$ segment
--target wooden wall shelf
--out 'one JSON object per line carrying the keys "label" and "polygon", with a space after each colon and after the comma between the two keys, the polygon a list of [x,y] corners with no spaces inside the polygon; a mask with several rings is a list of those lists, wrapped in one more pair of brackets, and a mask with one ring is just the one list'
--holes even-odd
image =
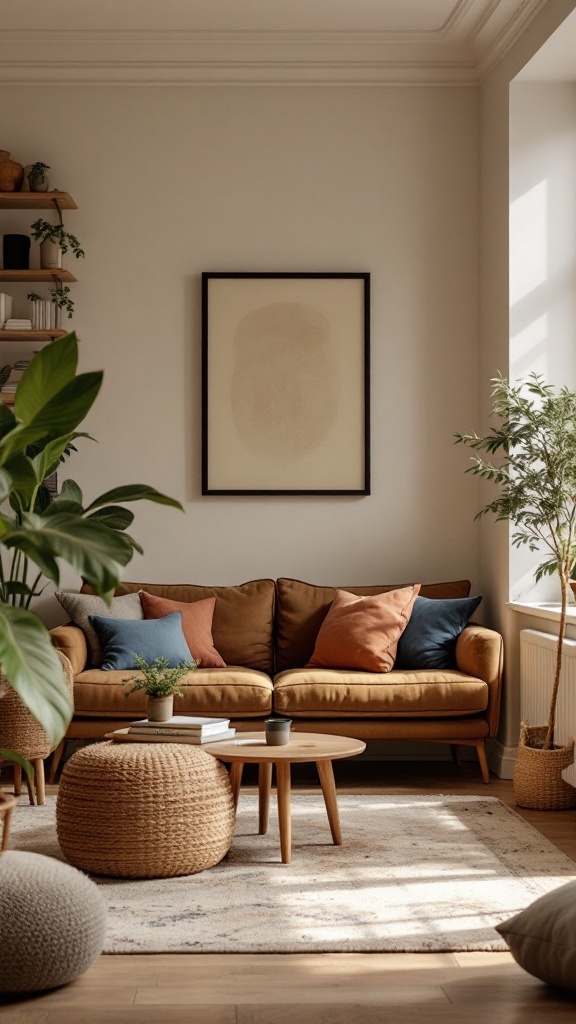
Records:
{"label": "wooden wall shelf", "polygon": [[0,192],[0,209],[48,209],[53,208],[58,204],[61,209],[78,209],[77,205],[72,197],[66,192],[53,191],[44,193],[32,192]]}
{"label": "wooden wall shelf", "polygon": [[15,401],[15,393],[8,393],[6,394],[0,393],[0,399],[2,403],[8,406],[13,406]]}
{"label": "wooden wall shelf", "polygon": [[68,332],[59,329],[47,330],[12,330],[0,329],[0,342],[13,342],[21,341],[48,342],[63,336]]}
{"label": "wooden wall shelf", "polygon": [[44,270],[40,269],[30,270],[0,270],[0,282],[10,283],[25,282],[48,282],[52,283],[56,280],[64,282],[76,282],[77,280],[71,272],[65,269],[58,269],[54,268],[53,270]]}

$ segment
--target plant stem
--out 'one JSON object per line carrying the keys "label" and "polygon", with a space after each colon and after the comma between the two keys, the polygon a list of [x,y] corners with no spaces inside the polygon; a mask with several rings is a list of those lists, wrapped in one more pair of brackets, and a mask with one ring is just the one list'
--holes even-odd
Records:
{"label": "plant stem", "polygon": [[561,582],[561,614],[557,647],[555,675],[550,705],[548,727],[544,744],[544,749],[552,749],[554,737],[555,719],[556,706],[561,672],[563,649],[562,651],[565,634],[567,605],[570,575],[565,566],[563,566],[560,574]]}

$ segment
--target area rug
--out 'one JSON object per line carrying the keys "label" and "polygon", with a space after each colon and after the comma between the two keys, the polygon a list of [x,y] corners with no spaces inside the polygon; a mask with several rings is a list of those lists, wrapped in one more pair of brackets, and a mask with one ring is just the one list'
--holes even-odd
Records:
{"label": "area rug", "polygon": [[[576,875],[576,864],[496,798],[449,796],[407,796],[341,795],[339,801],[344,845],[333,847],[322,796],[292,795],[293,860],[289,866],[280,862],[275,803],[271,807],[269,835],[257,836],[257,797],[241,795],[234,842],[228,856],[217,866],[199,874],[172,879],[137,881],[96,879],[110,905],[107,953],[205,952],[272,953],[318,952],[506,950],[494,926]],[[55,797],[42,808],[19,804],[13,817],[11,846],[64,859],[57,844],[55,825]]]}

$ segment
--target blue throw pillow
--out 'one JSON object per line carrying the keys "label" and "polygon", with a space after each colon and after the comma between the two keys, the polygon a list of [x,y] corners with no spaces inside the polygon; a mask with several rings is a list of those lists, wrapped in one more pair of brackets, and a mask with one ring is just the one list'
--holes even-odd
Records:
{"label": "blue throw pillow", "polygon": [[398,642],[397,653],[394,668],[407,670],[414,669],[456,669],[455,647],[457,638],[482,600],[480,596],[467,598],[451,599],[431,599],[418,596],[415,601],[410,619]]}
{"label": "blue throw pillow", "polygon": [[142,620],[130,620],[110,618],[94,614],[88,617],[91,625],[96,631],[103,650],[102,670],[136,669],[135,653],[150,663],[159,657],[167,657],[170,669],[183,662],[189,662],[193,659],[182,630],[182,612],[175,612],[158,619]]}

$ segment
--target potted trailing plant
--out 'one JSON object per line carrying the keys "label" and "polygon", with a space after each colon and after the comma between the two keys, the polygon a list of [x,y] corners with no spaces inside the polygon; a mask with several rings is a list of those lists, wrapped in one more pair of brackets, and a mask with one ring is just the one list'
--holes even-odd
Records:
{"label": "potted trailing plant", "polygon": [[149,721],[164,722],[171,720],[173,713],[173,703],[174,695],[183,696],[179,683],[183,676],[197,668],[196,661],[182,662],[173,668],[169,668],[168,658],[160,656],[150,663],[136,653],[135,659],[142,676],[132,676],[125,680],[125,684],[132,682],[133,686],[126,692],[125,697],[143,688],[148,698],[147,712]]}
{"label": "potted trailing plant", "polygon": [[475,451],[498,457],[498,465],[477,454],[469,471],[497,485],[501,494],[479,512],[477,518],[489,512],[495,514],[497,520],[508,520],[517,528],[511,537],[515,547],[525,547],[544,556],[534,573],[537,582],[546,576],[557,575],[560,585],[560,618],[548,721],[545,725],[532,726],[522,723],[514,780],[516,800],[520,805],[537,809],[559,809],[576,805],[576,790],[562,779],[561,772],[573,762],[574,741],[561,748],[554,747],[556,708],[561,673],[570,580],[576,564],[576,393],[564,387],[557,390],[536,373],[513,385],[500,374],[492,381],[492,412],[499,422],[486,436],[456,434],[456,442],[466,444]]}
{"label": "potted trailing plant", "polygon": [[31,192],[45,192],[48,190],[49,180],[46,173],[51,167],[40,161],[38,161],[26,168],[26,170],[29,186]]}
{"label": "potted trailing plant", "polygon": [[31,225],[33,238],[40,244],[40,257],[42,269],[62,268],[62,255],[70,250],[76,258],[83,258],[85,254],[77,238],[72,234],[66,231],[63,224],[52,224],[40,218]]}
{"label": "potted trailing plant", "polygon": [[[54,748],[65,734],[73,710],[60,661],[51,641],[47,627],[30,606],[48,580],[59,585],[61,562],[68,564],[105,600],[111,598],[126,565],[141,547],[127,532],[135,516],[123,504],[143,499],[182,509],[181,503],[144,484],[119,486],[86,503],[79,486],[71,479],[65,480],[59,493],[52,501],[44,481],[56,470],[63,455],[74,448],[73,440],[90,435],[76,432],[100,391],[103,375],[100,371],[77,374],[78,342],[73,332],[42,348],[32,359],[19,382],[13,410],[0,403],[0,686],[11,687],[48,735]],[[0,758],[11,756],[9,751],[0,749]],[[2,720],[2,700],[0,696],[0,725]],[[10,757],[21,764],[22,758]]]}

